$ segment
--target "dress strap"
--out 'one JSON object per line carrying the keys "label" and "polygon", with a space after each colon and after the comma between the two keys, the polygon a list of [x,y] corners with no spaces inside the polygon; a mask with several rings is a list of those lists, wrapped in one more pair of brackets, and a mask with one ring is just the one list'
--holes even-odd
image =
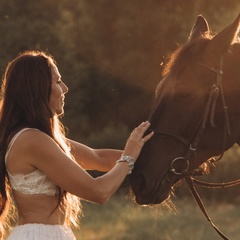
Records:
{"label": "dress strap", "polygon": [[11,140],[8,146],[5,156],[5,163],[6,165],[7,158],[10,151],[14,143],[20,134],[24,132],[25,131],[29,130],[30,129],[38,130],[39,129],[31,128],[24,128],[22,129],[14,135],[14,136]]}

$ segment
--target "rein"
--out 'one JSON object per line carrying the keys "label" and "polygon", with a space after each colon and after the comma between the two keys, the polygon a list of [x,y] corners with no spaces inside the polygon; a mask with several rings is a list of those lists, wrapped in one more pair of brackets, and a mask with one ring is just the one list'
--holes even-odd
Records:
{"label": "rein", "polygon": [[[210,123],[212,127],[216,127],[215,126],[214,120],[217,100],[220,94],[224,113],[224,129],[223,146],[222,153],[218,159],[213,161],[219,161],[223,155],[226,145],[227,135],[231,134],[229,119],[228,108],[226,104],[222,83],[223,73],[223,57],[220,58],[219,70],[214,68],[210,68],[202,64],[197,65],[215,73],[216,73],[217,77],[216,82],[212,85],[209,93],[208,98],[204,111],[201,124],[191,144],[185,139],[180,136],[162,132],[158,132],[154,131],[156,134],[169,136],[174,138],[180,142],[188,148],[188,149],[184,157],[177,157],[171,161],[171,167],[169,173],[177,175],[184,176],[185,179],[196,202],[207,219],[212,226],[215,230],[222,238],[222,239],[229,240],[214,224],[209,217],[207,212],[199,195],[196,190],[194,185],[198,185],[203,187],[214,188],[221,188],[234,186],[240,183],[240,179],[235,181],[224,183],[209,183],[197,180],[192,177],[196,172],[194,171],[193,164],[190,160],[193,154],[195,154],[199,144],[201,138],[205,130],[206,126],[207,120],[210,119]],[[186,161],[185,168],[181,171],[177,170],[176,165],[180,161]]]}

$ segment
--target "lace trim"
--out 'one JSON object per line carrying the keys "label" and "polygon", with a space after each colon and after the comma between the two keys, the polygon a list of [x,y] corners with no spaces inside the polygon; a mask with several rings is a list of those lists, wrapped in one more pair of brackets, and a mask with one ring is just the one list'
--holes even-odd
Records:
{"label": "lace trim", "polygon": [[47,176],[40,171],[36,170],[28,174],[16,174],[12,175],[8,172],[11,188],[16,191],[18,191],[25,194],[31,194],[29,195],[38,194],[43,194],[51,196],[57,195],[58,191],[57,185],[52,182]]}

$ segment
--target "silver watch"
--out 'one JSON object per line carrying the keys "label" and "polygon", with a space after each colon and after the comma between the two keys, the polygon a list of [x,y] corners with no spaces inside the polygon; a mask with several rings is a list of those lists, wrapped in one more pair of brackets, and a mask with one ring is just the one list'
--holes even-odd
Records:
{"label": "silver watch", "polygon": [[133,158],[130,156],[122,155],[124,156],[120,156],[122,157],[116,162],[118,163],[123,162],[127,162],[129,165],[130,171],[129,169],[129,174],[131,174],[134,167],[135,162]]}

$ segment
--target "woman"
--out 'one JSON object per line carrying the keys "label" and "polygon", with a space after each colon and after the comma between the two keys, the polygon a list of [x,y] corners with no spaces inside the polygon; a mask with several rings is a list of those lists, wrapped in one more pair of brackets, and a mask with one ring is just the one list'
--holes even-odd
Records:
{"label": "woman", "polygon": [[[79,198],[96,203],[103,204],[120,186],[127,174],[131,173],[135,162],[145,142],[150,139],[153,133],[143,136],[150,124],[146,121],[138,126],[131,134],[123,151],[106,149],[94,150],[82,144],[66,138],[64,134],[64,129],[58,117],[63,114],[64,98],[69,88],[62,82],[61,77],[53,57],[41,52],[32,51],[21,54],[8,64],[3,80],[1,91],[2,98],[0,112],[0,210],[2,233],[8,226],[13,217],[13,197],[18,215],[17,220],[18,226],[14,227],[8,239],[12,240],[17,239],[42,239],[75,239],[70,226],[77,226],[77,221],[81,209]],[[86,171],[91,169],[106,172],[105,175],[95,178],[91,177]]]}

